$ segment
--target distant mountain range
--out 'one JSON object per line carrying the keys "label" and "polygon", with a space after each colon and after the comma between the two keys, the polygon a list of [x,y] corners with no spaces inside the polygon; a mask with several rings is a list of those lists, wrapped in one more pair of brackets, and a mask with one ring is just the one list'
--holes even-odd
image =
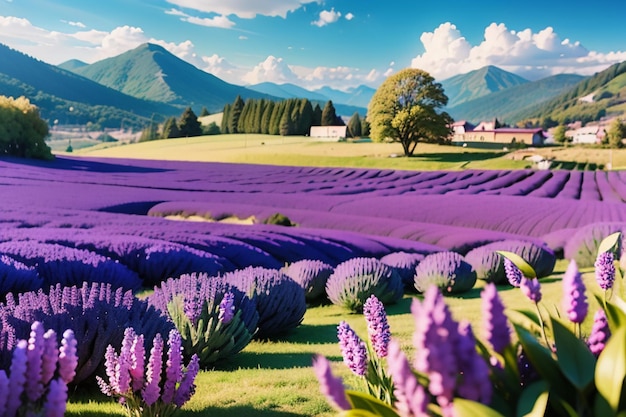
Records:
{"label": "distant mountain range", "polygon": [[[243,98],[264,98],[275,100],[290,98],[307,98],[323,107],[328,100],[332,100],[338,114],[347,118],[356,112],[364,116],[375,89],[363,85],[343,91],[325,87],[313,91],[291,84],[262,83],[245,87],[228,83],[180,59],[158,45],[144,44],[120,55],[90,64],[77,60],[70,60],[58,66],[52,66],[0,44],[0,94],[14,96],[24,95],[40,108],[41,115],[51,122],[82,124],[90,122],[106,127],[133,126],[145,126],[150,120],[161,121],[170,116],[179,116],[184,108],[191,105],[195,112],[206,106],[211,113],[221,112],[225,104],[233,102],[238,94]],[[550,118],[558,121],[582,119],[591,121],[605,115],[626,114],[626,62],[614,66],[591,77],[563,74],[532,82],[494,66],[489,66],[441,81],[449,101],[446,109],[454,119],[475,122],[497,118],[502,122],[513,124],[522,120]]]}

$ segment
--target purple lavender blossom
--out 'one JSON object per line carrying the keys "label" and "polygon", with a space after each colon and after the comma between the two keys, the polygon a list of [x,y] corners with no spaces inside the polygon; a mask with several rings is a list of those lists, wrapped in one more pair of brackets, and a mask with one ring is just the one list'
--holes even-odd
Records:
{"label": "purple lavender blossom", "polygon": [[161,393],[160,390],[161,370],[162,368],[163,340],[160,334],[157,334],[153,341],[153,346],[151,350],[146,373],[146,383],[142,392],[142,397],[146,405],[150,406],[156,402],[159,398]]}
{"label": "purple lavender blossom", "polygon": [[383,358],[387,356],[388,345],[390,340],[391,335],[386,313],[384,307],[383,303],[378,300],[375,295],[371,295],[365,302],[363,307],[363,311],[367,325],[368,334],[373,348],[378,357]]}
{"label": "purple lavender blossom", "polygon": [[50,381],[48,394],[47,394],[44,408],[46,417],[62,417],[65,415],[67,400],[67,386],[61,378]]}
{"label": "purple lavender blossom", "polygon": [[132,391],[139,391],[143,387],[144,383],[145,350],[144,341],[144,335],[142,334],[134,338],[131,348],[131,366],[130,371],[132,382]]}
{"label": "purple lavender blossom", "polygon": [[347,399],[342,381],[340,377],[335,377],[332,373],[329,361],[322,355],[314,355],[313,360],[313,370],[320,384],[320,389],[326,398],[340,410],[349,410],[351,407]]}
{"label": "purple lavender blossom", "polygon": [[486,404],[490,403],[493,392],[492,386],[489,376],[489,368],[483,359],[478,353],[476,349],[476,342],[469,322],[463,322],[459,324],[458,330],[459,336],[457,340],[456,352],[459,364],[459,372],[462,376],[457,387],[457,392],[461,397]]}
{"label": "purple lavender blossom", "polygon": [[59,375],[67,385],[73,380],[76,374],[76,369],[78,364],[77,347],[77,341],[75,338],[73,330],[69,329],[64,331],[59,350]]}
{"label": "purple lavender blossom", "polygon": [[28,376],[26,380],[25,390],[27,397],[30,402],[36,402],[42,395],[44,391],[44,387],[42,381],[42,368],[44,349],[44,327],[41,322],[37,321],[31,325],[30,336],[28,340],[27,359],[27,364],[26,375]]}
{"label": "purple lavender blossom", "polygon": [[177,384],[182,380],[183,373],[182,370],[182,341],[181,336],[177,330],[171,330],[169,334],[168,343],[169,347],[167,356],[166,369],[166,376],[161,397],[161,401],[166,404],[172,403],[176,389]]}
{"label": "purple lavender blossom", "polygon": [[592,353],[597,357],[603,350],[611,334],[606,316],[604,310],[600,309],[594,314],[594,320],[590,334],[587,343]]}
{"label": "purple lavender blossom", "polygon": [[585,293],[585,287],[582,278],[575,261],[571,260],[565,273],[562,280],[563,291],[562,306],[566,313],[569,320],[574,323],[583,323],[588,311],[588,306]]}
{"label": "purple lavender blossom", "polygon": [[494,283],[488,283],[485,287],[481,294],[482,302],[482,320],[483,338],[490,344],[494,351],[501,354],[511,342],[510,330],[506,316],[504,314],[504,306]]}
{"label": "purple lavender blossom", "polygon": [[413,337],[413,343],[416,349],[414,364],[416,371],[426,374],[429,378],[429,392],[436,397],[439,404],[442,408],[450,407],[454,394],[458,367],[456,354],[454,350],[458,336],[458,326],[454,321],[448,308],[438,288],[433,285],[426,289],[422,303],[418,299],[414,299],[411,308],[415,323],[415,329]]}
{"label": "purple lavender blossom", "polygon": [[[132,366],[131,351],[133,340],[136,336],[136,335],[132,327],[127,327],[124,332],[121,348],[116,365],[117,389],[120,394],[127,394],[131,392],[131,376],[130,371]],[[123,398],[119,399],[123,401]]]}
{"label": "purple lavender blossom", "polygon": [[194,353],[188,365],[185,373],[176,391],[173,401],[176,406],[181,407],[188,401],[189,401],[195,392],[195,380],[199,370],[199,357]]}
{"label": "purple lavender blossom", "polygon": [[225,292],[224,296],[219,305],[219,314],[218,319],[224,324],[228,324],[233,318],[235,313],[234,298],[234,294],[230,291],[226,293]]}
{"label": "purple lavender blossom", "polygon": [[394,383],[394,394],[396,398],[396,402],[394,405],[401,417],[428,417],[427,404],[428,406],[428,398],[423,386],[419,384],[417,379],[410,367],[408,360],[401,350],[398,342],[392,340],[389,344],[389,351],[387,359],[389,373]]}
{"label": "purple lavender blossom", "polygon": [[526,277],[522,277],[520,284],[520,288],[522,292],[531,302],[535,303],[539,303],[542,298],[541,287],[538,279],[534,278],[530,279]]}
{"label": "purple lavender blossom", "polygon": [[504,262],[505,272],[507,278],[510,284],[515,287],[519,287],[522,279],[523,275],[520,269],[508,258],[504,258]]}
{"label": "purple lavender blossom", "polygon": [[338,334],[339,343],[344,361],[345,364],[351,369],[353,373],[359,376],[364,376],[367,371],[368,364],[367,361],[367,349],[365,344],[354,331],[347,322],[341,321],[338,327]]}
{"label": "purple lavender blossom", "polygon": [[108,383],[98,376],[96,377],[102,392],[109,396],[112,396],[120,392],[118,382],[118,377],[116,367],[118,360],[118,356],[114,348],[109,344],[106,349],[105,358],[105,371],[108,379]]}
{"label": "purple lavender blossom", "polygon": [[6,415],[6,409],[8,397],[10,396],[9,383],[9,379],[6,374],[5,370],[0,370],[0,415]]}
{"label": "purple lavender blossom", "polygon": [[614,262],[614,256],[613,252],[607,251],[609,252],[603,252],[598,255],[596,260],[594,264],[595,270],[595,274],[596,280],[599,286],[605,291],[612,288],[615,278],[616,270]]}
{"label": "purple lavender blossom", "polygon": [[44,335],[44,349],[42,361],[42,369],[41,380],[44,385],[48,384],[54,376],[56,370],[59,357],[59,351],[57,343],[57,336],[55,331],[49,328]]}
{"label": "purple lavender blossom", "polygon": [[13,352],[13,357],[10,368],[9,385],[12,394],[7,398],[6,411],[7,409],[6,415],[13,416],[21,404],[21,397],[26,381],[27,362],[28,360],[27,356],[28,344],[27,340],[20,340]]}

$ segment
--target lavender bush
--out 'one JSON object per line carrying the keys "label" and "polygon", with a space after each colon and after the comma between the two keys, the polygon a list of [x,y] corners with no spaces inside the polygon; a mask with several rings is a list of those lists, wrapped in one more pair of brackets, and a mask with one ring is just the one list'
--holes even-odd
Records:
{"label": "lavender bush", "polygon": [[328,297],[333,304],[342,306],[353,311],[361,311],[365,302],[369,296],[374,295],[382,302],[388,304],[397,302],[403,295],[403,284],[401,279],[394,269],[374,258],[357,257],[339,264],[329,278],[326,285],[326,290]]}
{"label": "lavender bush", "polygon": [[106,351],[106,379],[98,375],[96,379],[101,390],[106,395],[117,398],[129,416],[140,417],[169,417],[195,394],[195,379],[199,371],[199,358],[193,354],[185,369],[183,363],[183,351],[181,337],[175,329],[170,331],[167,343],[167,353],[160,333],[155,336],[150,348],[145,346],[143,334],[138,334],[130,327],[125,329],[122,344],[119,353],[109,344]]}
{"label": "lavender bush", "polygon": [[380,260],[381,262],[394,268],[401,277],[405,290],[414,289],[414,281],[415,269],[420,261],[424,259],[425,255],[417,253],[398,252],[394,252],[384,256]]}
{"label": "lavender bush", "polygon": [[236,287],[225,282],[222,278],[210,277],[205,274],[186,274],[177,279],[170,279],[161,283],[148,298],[148,303],[166,313],[181,335],[183,348],[187,359],[194,354],[198,355],[201,367],[205,368],[217,362],[231,357],[243,349],[255,335],[259,318],[255,301],[251,300]]}
{"label": "lavender bush", "polygon": [[36,290],[41,287],[42,279],[38,276],[37,272],[33,267],[29,267],[5,255],[0,255],[0,300],[4,300],[7,293],[17,294],[23,292]]}
{"label": "lavender bush", "polygon": [[620,222],[598,222],[589,224],[578,229],[569,240],[564,247],[564,256],[568,259],[575,260],[577,264],[580,268],[593,267],[598,254],[599,246],[605,237],[617,232],[621,232],[622,239],[616,250],[616,259],[619,260],[623,253],[624,241],[626,234],[626,223]]}
{"label": "lavender bush", "polygon": [[110,284],[96,283],[85,283],[80,287],[65,287],[58,285],[50,287],[48,291],[27,292],[15,297],[10,293],[5,303],[0,305],[0,322],[3,326],[0,330],[0,355],[1,363],[6,363],[8,352],[14,348],[17,340],[26,337],[31,322],[40,321],[46,327],[60,333],[67,329],[71,329],[80,343],[77,350],[78,362],[74,384],[88,381],[103,363],[105,351],[108,343],[118,347],[123,335],[123,329],[127,326],[133,326],[151,339],[158,333],[166,335],[173,326],[160,311],[148,305],[146,301],[138,300],[131,292],[120,288],[114,289]]}
{"label": "lavender bush", "polygon": [[313,301],[325,296],[325,292],[326,282],[334,270],[332,266],[324,262],[317,260],[300,260],[290,264],[283,269],[284,273],[300,285],[305,290],[305,297],[307,301]]}
{"label": "lavender bush", "polygon": [[466,261],[471,264],[477,274],[477,278],[489,282],[493,282],[497,284],[501,284],[506,282],[506,276],[502,257],[497,254],[497,251],[506,251],[514,253],[526,260],[533,268],[539,278],[545,277],[551,274],[554,268],[556,261],[556,257],[551,249],[532,242],[513,240],[504,240],[506,241],[495,242],[473,249],[465,255]]}
{"label": "lavender bush", "polygon": [[255,337],[262,339],[275,337],[288,332],[301,324],[306,310],[306,304],[304,291],[301,286],[282,272],[278,270],[255,267],[250,267],[224,274],[223,279],[240,290],[249,298],[255,302],[259,313],[258,330]]}
{"label": "lavender bush", "polygon": [[466,262],[462,256],[454,252],[439,252],[425,257],[415,269],[414,282],[415,288],[420,292],[424,292],[431,286],[435,286],[440,289],[445,293],[458,293],[467,291],[473,288],[476,282],[476,273],[470,264]]}
{"label": "lavender bush", "polygon": [[26,416],[38,416],[61,417],[65,414],[68,391],[67,386],[74,378],[78,359],[76,355],[76,348],[77,342],[71,329],[64,331],[59,346],[56,332],[52,330],[45,331],[44,326],[41,322],[36,321],[31,325],[29,337],[18,341],[13,351],[8,374],[5,369],[0,369],[0,415],[5,417]]}

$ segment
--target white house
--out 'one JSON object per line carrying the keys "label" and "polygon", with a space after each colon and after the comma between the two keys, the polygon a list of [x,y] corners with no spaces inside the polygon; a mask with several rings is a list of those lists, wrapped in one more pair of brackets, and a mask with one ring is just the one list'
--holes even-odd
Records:
{"label": "white house", "polygon": [[310,131],[310,137],[313,138],[337,141],[345,139],[347,131],[347,126],[311,126]]}
{"label": "white house", "polygon": [[593,126],[589,126],[581,127],[570,132],[568,132],[572,138],[572,143],[577,144],[595,144],[601,142],[601,136],[602,130],[599,126],[595,125]]}

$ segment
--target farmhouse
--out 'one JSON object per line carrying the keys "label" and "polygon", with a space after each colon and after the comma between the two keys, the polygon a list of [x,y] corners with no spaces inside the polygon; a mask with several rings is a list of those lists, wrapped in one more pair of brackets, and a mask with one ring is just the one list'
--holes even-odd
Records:
{"label": "farmhouse", "polygon": [[531,129],[521,128],[499,128],[493,123],[484,121],[471,130],[471,124],[464,122],[457,122],[452,125],[453,135],[452,142],[472,143],[495,143],[508,144],[519,143],[536,146],[543,145],[546,137],[542,129],[538,128]]}
{"label": "farmhouse", "polygon": [[571,138],[572,143],[577,144],[593,144],[600,143],[605,132],[597,125],[590,126],[580,127],[573,130],[569,130],[565,133],[566,137]]}
{"label": "farmhouse", "polygon": [[325,140],[338,141],[346,139],[347,126],[311,126],[310,133],[310,137]]}

